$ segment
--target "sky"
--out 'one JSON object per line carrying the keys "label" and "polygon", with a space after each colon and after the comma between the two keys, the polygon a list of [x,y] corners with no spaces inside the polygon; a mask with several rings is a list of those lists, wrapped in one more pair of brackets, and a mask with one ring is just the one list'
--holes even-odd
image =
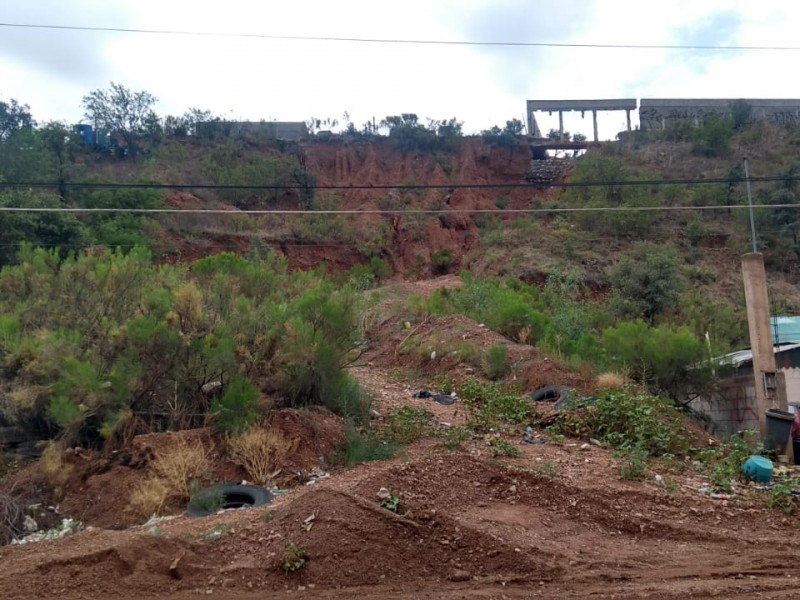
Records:
{"label": "sky", "polygon": [[[0,26],[0,100],[15,99],[29,105],[36,121],[62,120],[72,124],[83,120],[82,97],[113,82],[157,96],[157,114],[181,114],[193,106],[230,119],[294,121],[331,118],[342,122],[345,111],[356,125],[401,113],[416,113],[421,120],[458,118],[470,134],[514,118],[525,120],[526,99],[661,98],[800,98],[800,51],[745,51],[472,46],[310,41],[11,28]],[[406,0],[402,2],[351,0],[225,0],[0,0],[0,23],[57,25],[269,35],[458,41],[730,46],[800,46],[800,1],[783,0]],[[600,117],[600,136],[609,139],[625,127],[625,113],[606,113]],[[565,116],[565,128],[592,136],[591,116],[572,113]],[[542,131],[558,125],[557,115],[536,115]]]}

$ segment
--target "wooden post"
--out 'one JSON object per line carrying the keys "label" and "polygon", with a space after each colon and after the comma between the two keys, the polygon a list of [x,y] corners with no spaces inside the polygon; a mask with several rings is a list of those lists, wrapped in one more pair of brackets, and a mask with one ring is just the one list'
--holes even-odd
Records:
{"label": "wooden post", "polygon": [[760,433],[764,437],[766,426],[766,410],[772,407],[776,392],[775,375],[776,369],[772,337],[769,319],[769,308],[763,255],[759,253],[749,253],[742,256],[742,268],[750,344],[752,352],[757,415]]}

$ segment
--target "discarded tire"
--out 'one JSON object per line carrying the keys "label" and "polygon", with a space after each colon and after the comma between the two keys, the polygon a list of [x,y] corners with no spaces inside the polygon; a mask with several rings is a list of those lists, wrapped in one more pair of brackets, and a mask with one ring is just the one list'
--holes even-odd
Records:
{"label": "discarded tire", "polygon": [[[225,509],[233,509],[253,507],[272,503],[272,493],[265,488],[249,485],[227,484],[219,484],[206,489],[196,494],[188,504],[187,513],[194,517],[204,517],[214,513],[218,510]],[[221,506],[215,507],[216,510],[209,507],[209,502],[202,500],[221,495]]]}
{"label": "discarded tire", "polygon": [[547,386],[536,390],[528,396],[529,400],[536,402],[541,401],[565,401],[570,397],[571,387],[560,385],[555,385],[553,386]]}

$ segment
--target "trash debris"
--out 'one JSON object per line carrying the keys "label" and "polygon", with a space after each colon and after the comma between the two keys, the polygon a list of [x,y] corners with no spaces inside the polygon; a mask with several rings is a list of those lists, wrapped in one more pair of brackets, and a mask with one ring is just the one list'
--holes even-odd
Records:
{"label": "trash debris", "polygon": [[383,487],[381,487],[377,494],[377,497],[381,500],[387,500],[391,498],[391,493],[387,488]]}
{"label": "trash debris", "polygon": [[46,531],[37,531],[21,538],[12,540],[11,544],[18,545],[43,541],[60,539],[82,530],[84,527],[83,523],[70,518],[63,519],[60,527],[50,529]]}
{"label": "trash debris", "polygon": [[735,498],[736,496],[735,494],[719,493],[714,493],[710,494],[711,499],[726,500],[730,500]]}
{"label": "trash debris", "polygon": [[545,441],[543,439],[536,436],[531,426],[528,426],[522,436],[522,442],[530,444],[545,444]]}
{"label": "trash debris", "polygon": [[453,405],[458,399],[457,395],[454,392],[450,394],[443,394],[426,390],[421,390],[412,395],[413,398],[425,399],[429,398],[442,405]]}
{"label": "trash debris", "polygon": [[317,467],[315,467],[308,475],[309,480],[306,483],[307,486],[316,484],[320,481],[330,478],[330,474]]}
{"label": "trash debris", "polygon": [[773,463],[768,458],[757,455],[751,455],[743,464],[741,469],[745,476],[757,482],[767,484],[772,481],[773,473]]}

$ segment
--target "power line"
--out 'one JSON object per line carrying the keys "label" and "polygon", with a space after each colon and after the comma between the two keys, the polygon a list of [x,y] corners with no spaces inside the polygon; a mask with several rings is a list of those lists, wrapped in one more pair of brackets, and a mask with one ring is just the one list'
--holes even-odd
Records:
{"label": "power line", "polygon": [[[634,212],[747,209],[749,205],[725,205],[685,206],[653,206],[581,207],[509,209],[460,209],[456,208],[438,209],[377,209],[355,210],[329,209],[311,210],[305,209],[287,210],[283,209],[245,210],[216,209],[140,208],[94,208],[70,207],[0,207],[0,213],[93,213],[116,214],[216,214],[232,216],[239,215],[363,215],[444,214],[532,214],[555,213],[610,212]],[[752,208],[765,209],[790,208],[800,208],[800,203],[783,203],[781,204],[755,204]]]}
{"label": "power line", "polygon": [[301,191],[324,190],[417,190],[436,189],[447,190],[470,189],[546,189],[612,187],[649,187],[665,185],[695,185],[718,184],[732,185],[748,181],[752,183],[779,182],[800,182],[800,176],[764,176],[745,178],[740,177],[722,178],[691,178],[648,180],[563,182],[492,183],[438,184],[360,184],[356,185],[324,184],[305,185],[299,184],[239,184],[235,185],[221,184],[186,183],[173,184],[151,183],[77,182],[52,182],[30,181],[14,182],[0,181],[0,188],[75,188],[98,189],[163,189],[170,190],[193,189],[214,190]]}
{"label": "power line", "polygon": [[616,44],[582,43],[532,42],[515,41],[511,42],[493,41],[410,39],[287,35],[248,33],[235,33],[181,30],[124,28],[20,23],[0,23],[0,27],[32,29],[140,34],[257,39],[296,41],[312,41],[346,43],[396,44],[415,45],[468,46],[521,47],[584,48],[591,49],[683,50],[742,51],[799,51],[800,47],[794,46],[740,46],[726,45],[722,46],[666,44]]}

